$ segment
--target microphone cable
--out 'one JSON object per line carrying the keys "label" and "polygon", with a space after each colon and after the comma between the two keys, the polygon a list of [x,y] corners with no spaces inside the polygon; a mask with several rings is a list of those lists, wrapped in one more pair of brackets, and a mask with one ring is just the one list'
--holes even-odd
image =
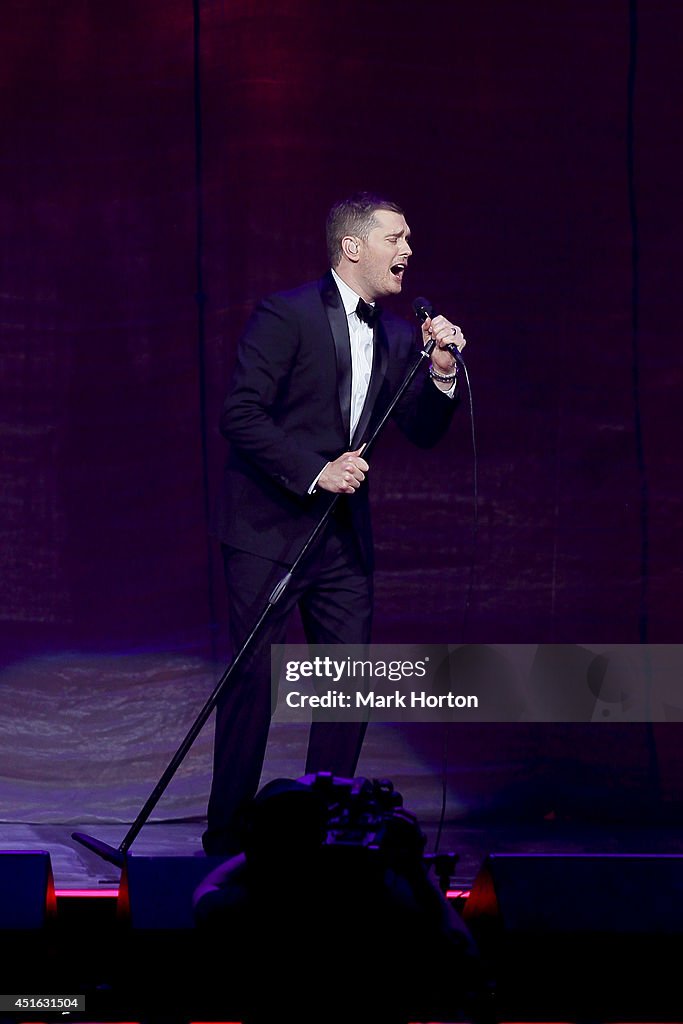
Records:
{"label": "microphone cable", "polygon": [[[456,360],[464,375],[468,399],[473,463],[473,513],[468,581],[461,624],[461,643],[465,642],[466,632],[474,587],[476,560],[476,553],[479,529],[478,502],[478,462],[472,388],[465,360],[455,344],[446,346]],[[449,733],[448,724],[444,724],[441,781],[441,806],[434,847],[434,854],[438,854],[441,841],[446,813],[449,746],[448,748]],[[432,318],[437,315],[435,308],[427,299],[418,296],[413,303],[413,309],[421,325],[428,317]]]}

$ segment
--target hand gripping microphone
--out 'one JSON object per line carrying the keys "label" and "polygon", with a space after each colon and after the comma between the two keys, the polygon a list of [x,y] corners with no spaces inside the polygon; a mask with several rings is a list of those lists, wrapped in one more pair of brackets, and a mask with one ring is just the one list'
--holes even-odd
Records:
{"label": "hand gripping microphone", "polygon": [[[438,315],[431,302],[424,297],[419,296],[412,302],[412,307],[420,323],[423,324],[428,317],[433,318]],[[456,344],[454,343],[449,343],[444,346],[454,357],[459,362],[464,365],[464,360]]]}

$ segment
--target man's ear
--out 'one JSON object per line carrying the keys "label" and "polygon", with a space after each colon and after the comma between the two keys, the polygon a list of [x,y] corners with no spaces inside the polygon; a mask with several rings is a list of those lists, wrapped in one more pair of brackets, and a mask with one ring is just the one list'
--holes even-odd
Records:
{"label": "man's ear", "polygon": [[360,249],[360,240],[354,236],[345,236],[341,242],[342,251],[347,258],[354,262],[357,261]]}

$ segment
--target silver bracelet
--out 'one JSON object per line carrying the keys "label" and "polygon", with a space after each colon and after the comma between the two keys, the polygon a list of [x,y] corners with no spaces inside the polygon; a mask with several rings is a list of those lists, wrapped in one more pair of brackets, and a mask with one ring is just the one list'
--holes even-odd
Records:
{"label": "silver bracelet", "polygon": [[457,362],[454,367],[454,371],[452,375],[448,376],[438,373],[430,363],[429,374],[432,379],[441,383],[453,384],[457,379]]}

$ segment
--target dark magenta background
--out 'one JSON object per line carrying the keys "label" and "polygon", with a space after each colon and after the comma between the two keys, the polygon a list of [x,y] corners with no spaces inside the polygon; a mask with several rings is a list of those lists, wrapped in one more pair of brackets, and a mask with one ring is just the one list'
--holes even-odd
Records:
{"label": "dark magenta background", "polygon": [[[325,268],[322,220],[331,201],[359,186],[387,191],[405,205],[416,251],[398,308],[410,316],[410,299],[424,293],[466,331],[479,446],[479,532],[467,632],[461,630],[471,561],[472,461],[466,410],[438,450],[419,454],[390,430],[371,466],[378,554],[376,641],[576,643],[679,642],[683,592],[681,508],[681,143],[683,8],[674,0],[638,4],[634,142],[635,223],[629,209],[628,126],[629,4],[487,0],[446,3],[237,2],[160,0],[96,3],[15,0],[4,5],[2,83],[3,145],[0,205],[2,268],[2,578],[0,616],[7,654],[73,647],[122,650],[175,647],[223,656],[225,615],[217,551],[205,528],[224,452],[216,424],[237,338],[251,306],[262,294],[318,276]],[[663,763],[678,747],[670,726],[655,728]]]}

